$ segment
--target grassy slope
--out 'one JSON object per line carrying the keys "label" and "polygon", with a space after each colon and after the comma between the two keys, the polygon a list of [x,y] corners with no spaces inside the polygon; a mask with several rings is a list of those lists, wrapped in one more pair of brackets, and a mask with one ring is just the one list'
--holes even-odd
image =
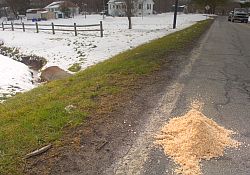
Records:
{"label": "grassy slope", "polygon": [[[3,104],[0,104],[0,174],[21,174],[21,168],[24,163],[23,158],[25,154],[50,142],[56,142],[62,135],[65,126],[69,127],[73,127],[84,122],[85,117],[101,110],[107,111],[112,110],[112,104],[116,102],[117,97],[123,93],[128,92],[135,84],[138,79],[159,69],[165,58],[169,52],[176,51],[183,48],[189,43],[200,36],[209,25],[210,21],[204,21],[198,23],[191,27],[138,47],[132,50],[120,54],[106,61],[96,65],[78,73],[72,77],[62,80],[49,83],[24,94],[20,94],[10,99]],[[75,106],[69,110],[65,110],[65,107],[71,105]]]}

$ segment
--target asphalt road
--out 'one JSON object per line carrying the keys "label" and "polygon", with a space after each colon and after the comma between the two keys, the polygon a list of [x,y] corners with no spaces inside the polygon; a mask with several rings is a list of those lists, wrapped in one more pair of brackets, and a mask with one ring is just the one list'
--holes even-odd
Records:
{"label": "asphalt road", "polygon": [[165,93],[159,101],[158,107],[149,113],[149,121],[141,128],[143,128],[135,143],[126,154],[117,161],[105,174],[125,174],[132,175],[136,174],[147,175],[163,175],[174,174],[175,165],[170,159],[166,157],[161,149],[155,147],[153,143],[153,137],[158,130],[172,117],[181,115],[187,112],[192,101],[196,99],[204,103],[203,113],[214,120],[221,125],[238,133],[235,138],[244,144],[237,150],[227,150],[224,156],[220,158],[202,162],[202,170],[204,175],[250,175],[250,78],[250,25],[238,23],[227,22],[227,19],[223,17],[218,17],[207,33],[200,42],[200,46],[194,49],[190,56],[190,61],[172,84],[165,89]]}

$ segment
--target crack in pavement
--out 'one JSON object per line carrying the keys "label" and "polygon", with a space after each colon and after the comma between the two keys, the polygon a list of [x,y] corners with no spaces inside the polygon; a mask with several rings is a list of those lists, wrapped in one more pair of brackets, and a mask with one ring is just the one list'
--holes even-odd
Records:
{"label": "crack in pavement", "polygon": [[226,83],[225,82],[223,89],[224,87],[224,95],[223,95],[225,98],[226,99],[225,102],[221,103],[214,103],[215,108],[219,113],[219,108],[226,105],[230,103],[231,99],[230,98],[229,91],[231,90],[232,82],[233,81],[237,80],[236,79],[232,80],[228,74],[227,75],[226,68],[227,68],[226,63],[224,67],[223,66],[223,71],[220,71],[221,74],[224,75]]}

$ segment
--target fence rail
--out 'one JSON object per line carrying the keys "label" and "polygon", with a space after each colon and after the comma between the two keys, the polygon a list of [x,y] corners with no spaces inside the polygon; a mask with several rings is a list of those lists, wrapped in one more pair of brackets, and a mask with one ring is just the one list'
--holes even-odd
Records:
{"label": "fence rail", "polygon": [[[3,31],[8,30],[13,30],[11,31],[18,30],[23,30],[24,33],[27,30],[35,30],[37,34],[38,33],[41,31],[52,31],[52,34],[55,34],[57,30],[58,31],[63,31],[74,32],[75,36],[79,35],[78,34],[78,32],[85,32],[87,31],[100,32],[100,36],[103,37],[103,25],[101,20],[99,24],[85,25],[78,25],[75,23],[72,25],[61,25],[57,24],[57,25],[52,22],[51,24],[40,24],[36,22],[35,24],[16,23],[10,22],[12,23],[5,23],[7,24],[2,23],[0,27]],[[92,27],[99,27],[99,29],[88,29]]]}

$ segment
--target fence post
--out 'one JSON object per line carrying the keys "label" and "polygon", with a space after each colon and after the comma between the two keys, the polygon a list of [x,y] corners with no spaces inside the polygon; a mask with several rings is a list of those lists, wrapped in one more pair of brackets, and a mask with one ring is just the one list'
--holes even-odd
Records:
{"label": "fence post", "polygon": [[53,36],[55,34],[54,23],[52,21],[52,30]]}
{"label": "fence post", "polygon": [[23,21],[22,24],[23,32],[25,32],[25,26]]}
{"label": "fence post", "polygon": [[12,21],[11,24],[12,31],[14,31],[14,26]]}
{"label": "fence post", "polygon": [[74,26],[75,36],[77,36],[77,35],[76,22],[75,24],[74,22]]}
{"label": "fence post", "polygon": [[2,21],[2,26],[3,32],[5,30],[4,27],[4,23]]}
{"label": "fence post", "polygon": [[101,20],[100,22],[100,29],[101,37],[103,37],[103,25]]}
{"label": "fence post", "polygon": [[36,32],[39,33],[38,23],[36,21]]}

